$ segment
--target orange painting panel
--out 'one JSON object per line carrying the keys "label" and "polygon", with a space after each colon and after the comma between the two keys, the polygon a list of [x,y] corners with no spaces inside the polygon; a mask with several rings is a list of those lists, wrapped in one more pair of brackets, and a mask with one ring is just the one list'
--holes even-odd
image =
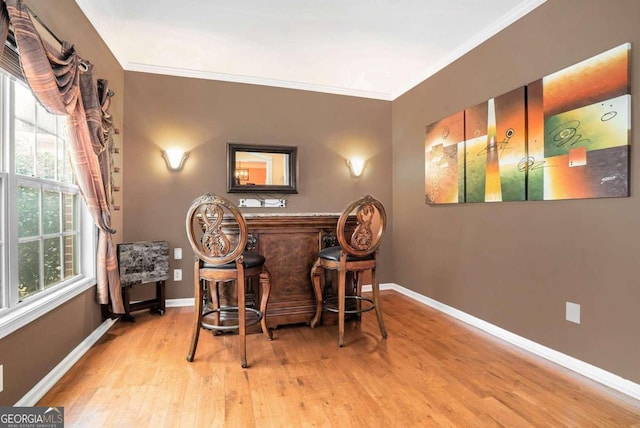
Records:
{"label": "orange painting panel", "polygon": [[629,82],[628,78],[629,70],[629,50],[625,48],[616,48],[602,55],[583,61],[544,78],[544,102],[545,116],[552,116],[556,114],[620,96],[629,93]]}

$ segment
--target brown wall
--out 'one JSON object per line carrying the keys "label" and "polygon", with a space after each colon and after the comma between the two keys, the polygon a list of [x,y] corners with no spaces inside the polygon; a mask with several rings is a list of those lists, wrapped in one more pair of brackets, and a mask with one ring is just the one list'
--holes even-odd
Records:
{"label": "brown wall", "polygon": [[0,340],[0,353],[4,369],[4,390],[0,394],[0,402],[2,406],[12,406],[26,394],[52,370],[87,337],[101,324],[101,315],[94,298],[95,292],[91,291],[83,293],[22,328]]}
{"label": "brown wall", "polygon": [[[95,290],[92,288],[87,291],[35,321],[0,340],[0,362],[4,367],[4,389],[0,394],[0,406],[13,405],[27,393],[65,357],[92,332],[101,324],[100,308],[95,302]],[[28,5],[60,39],[65,39],[74,44],[77,52],[96,66],[95,77],[107,79],[117,95],[113,97],[110,111],[114,118],[115,126],[120,127],[122,123],[124,101],[123,92],[124,74],[122,69],[73,0],[57,0],[54,5],[48,0],[29,0]],[[115,212],[113,226],[121,232],[122,226],[122,215]],[[116,136],[116,145],[121,145],[120,136]],[[121,164],[121,159],[115,158],[116,165]],[[116,202],[120,201],[120,195],[116,195]],[[116,240],[123,236],[116,234]],[[118,176],[115,183],[119,183]]]}
{"label": "brown wall", "polygon": [[[640,382],[640,342],[638,334],[640,323],[640,263],[636,260],[640,250],[640,201],[637,197],[640,175],[636,173],[640,151],[631,149],[631,197],[615,199],[496,203],[429,206],[424,204],[424,126],[458,111],[527,84],[539,78],[626,42],[631,42],[634,50],[640,49],[640,3],[636,0],[549,0],[543,5],[393,102],[393,231],[394,261],[393,279],[396,283],[532,340],[636,382]],[[640,74],[640,54],[632,51],[632,146],[638,146],[640,97],[635,93]],[[581,304],[581,325],[565,321],[565,305],[567,301]]]}
{"label": "brown wall", "polygon": [[[168,281],[167,294],[168,299],[193,297],[192,251],[187,241],[184,222],[188,207],[196,197],[208,191],[219,193],[237,203],[238,199],[255,196],[250,194],[226,194],[226,142],[274,144],[298,147],[298,194],[288,195],[286,208],[243,209],[244,213],[257,212],[281,213],[340,212],[351,201],[367,193],[377,196],[388,208],[391,216],[391,102],[287,89],[131,72],[125,72],[125,97],[124,208],[125,239],[129,241],[150,240],[167,240],[172,248],[183,247],[183,260],[171,260],[171,269],[183,268],[183,282]],[[191,151],[182,172],[169,172],[161,156],[161,150],[176,144]],[[358,152],[370,159],[363,177],[356,179],[350,177],[344,157]],[[392,281],[390,233],[381,251],[380,281]]]}

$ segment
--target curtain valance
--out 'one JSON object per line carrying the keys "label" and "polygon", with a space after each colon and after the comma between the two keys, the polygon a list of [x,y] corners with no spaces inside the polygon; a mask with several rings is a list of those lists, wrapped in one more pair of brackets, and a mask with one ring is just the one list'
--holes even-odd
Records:
{"label": "curtain valance", "polygon": [[25,79],[39,101],[50,113],[67,116],[71,140],[71,163],[81,192],[98,230],[97,267],[97,299],[99,304],[112,304],[112,313],[124,313],[116,250],[112,235],[116,231],[111,228],[111,205],[112,199],[110,146],[113,142],[113,120],[108,111],[111,94],[106,80],[94,81],[94,65],[78,56],[72,44],[63,41],[59,50],[41,38],[32,21],[27,6],[20,0],[3,0],[0,9],[0,41],[3,47],[11,25],[19,52],[20,62]]}

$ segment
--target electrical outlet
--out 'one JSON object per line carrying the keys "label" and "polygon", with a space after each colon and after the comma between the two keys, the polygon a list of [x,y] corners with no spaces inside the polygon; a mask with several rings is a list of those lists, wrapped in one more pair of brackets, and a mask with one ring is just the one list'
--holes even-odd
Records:
{"label": "electrical outlet", "polygon": [[3,390],[3,365],[0,365],[0,392],[4,391]]}
{"label": "electrical outlet", "polygon": [[261,201],[257,199],[239,199],[239,207],[261,207],[262,205]]}
{"label": "electrical outlet", "polygon": [[580,324],[580,305],[578,304],[573,303],[569,302],[566,302],[566,320],[578,324]]}
{"label": "electrical outlet", "polygon": [[180,248],[174,248],[174,258],[175,260],[179,260],[182,259],[182,249]]}
{"label": "electrical outlet", "polygon": [[267,207],[285,207],[286,203],[284,199],[265,199],[264,202],[264,206]]}
{"label": "electrical outlet", "polygon": [[182,279],[182,270],[180,269],[174,269],[174,275],[173,280],[176,281],[181,281]]}

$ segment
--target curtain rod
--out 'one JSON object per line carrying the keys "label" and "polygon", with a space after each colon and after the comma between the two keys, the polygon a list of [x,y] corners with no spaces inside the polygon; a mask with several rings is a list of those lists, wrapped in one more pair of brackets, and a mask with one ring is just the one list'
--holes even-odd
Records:
{"label": "curtain rod", "polygon": [[39,18],[37,14],[34,13],[32,9],[30,9],[28,5],[24,4],[24,6],[27,10],[38,22],[55,40],[62,45],[63,41],[53,33],[53,31],[49,29],[49,27]]}
{"label": "curtain rod", "polygon": [[[63,45],[63,41],[42,21],[36,13],[34,13],[32,9],[27,5],[23,4],[24,6],[32,17],[37,20],[40,25],[61,45]],[[114,92],[110,87],[108,90],[108,96],[114,96]],[[84,67],[88,70],[87,65],[83,63]]]}
{"label": "curtain rod", "polygon": [[[64,45],[63,41],[52,32],[49,28],[38,16],[38,15],[33,12],[27,5],[23,3],[24,8],[28,11],[28,13],[47,31],[61,46],[65,46]],[[87,64],[83,61],[80,61],[79,67],[85,72],[89,69]]]}

